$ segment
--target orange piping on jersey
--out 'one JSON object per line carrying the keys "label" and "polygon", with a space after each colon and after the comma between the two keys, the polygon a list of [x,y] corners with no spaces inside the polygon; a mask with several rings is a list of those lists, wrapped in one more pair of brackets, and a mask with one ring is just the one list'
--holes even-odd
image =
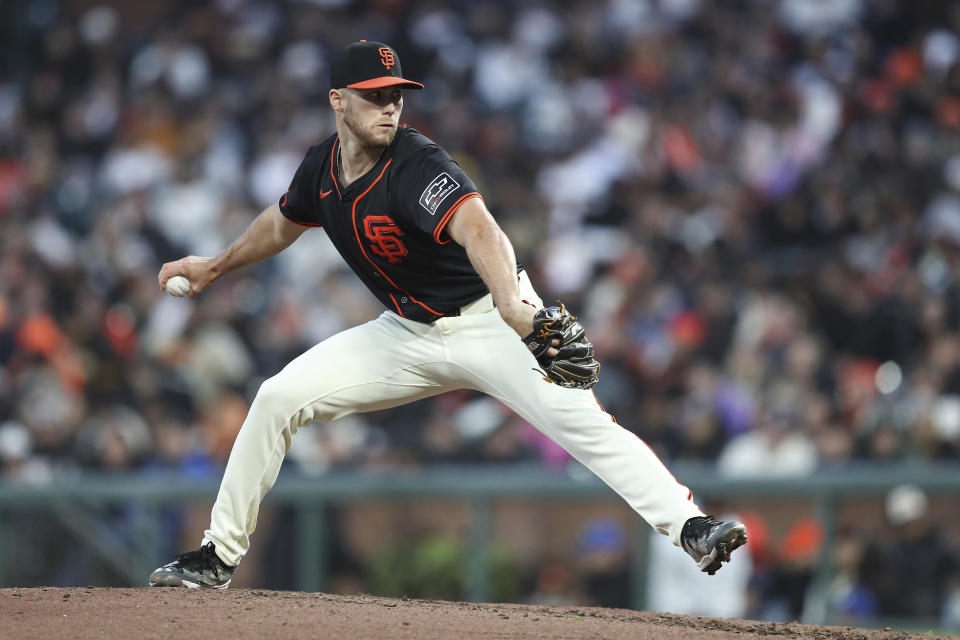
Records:
{"label": "orange piping on jersey", "polygon": [[406,317],[403,313],[400,306],[397,302],[393,294],[388,292],[388,294],[393,302],[397,311],[398,314],[402,317],[406,318]]}
{"label": "orange piping on jersey", "polygon": [[440,240],[440,235],[452,216],[466,200],[476,197],[483,198],[479,192],[470,192],[460,197],[447,211],[443,216],[434,231],[433,236],[436,242],[440,244],[445,244],[450,242],[450,239],[444,240]]}
{"label": "orange piping on jersey", "polygon": [[415,299],[411,295],[410,299],[420,306],[427,310],[435,315],[442,317],[444,314],[440,312],[434,310],[423,303]]}
{"label": "orange piping on jersey", "polygon": [[[410,300],[438,317],[442,317],[444,314],[436,311],[416,299],[407,291],[403,289],[393,282],[385,272],[374,262],[369,257],[364,249],[356,224],[356,208],[360,201],[380,180],[392,162],[392,157],[386,164],[377,177],[366,190],[357,197],[352,205],[351,216],[357,242],[363,256],[392,286],[407,296]],[[396,301],[394,297],[388,293],[396,306]]]}
{"label": "orange piping on jersey", "polygon": [[331,178],[333,179],[333,183],[337,191],[339,197],[342,199],[342,196],[340,192],[338,182],[335,173],[334,169],[335,163],[335,154],[338,143],[339,137],[337,136],[332,147],[331,151],[330,170]]}

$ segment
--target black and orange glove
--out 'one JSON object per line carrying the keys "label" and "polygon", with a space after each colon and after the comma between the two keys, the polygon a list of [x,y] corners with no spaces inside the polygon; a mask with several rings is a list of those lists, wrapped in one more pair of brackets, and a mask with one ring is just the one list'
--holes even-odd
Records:
{"label": "black and orange glove", "polygon": [[[599,363],[595,360],[593,344],[586,338],[584,329],[575,316],[568,312],[563,304],[558,302],[558,306],[546,307],[538,310],[533,320],[533,331],[522,340],[541,367],[545,380],[567,388],[590,389],[598,382]],[[560,343],[555,347],[559,352],[553,357],[546,355],[554,338]]]}

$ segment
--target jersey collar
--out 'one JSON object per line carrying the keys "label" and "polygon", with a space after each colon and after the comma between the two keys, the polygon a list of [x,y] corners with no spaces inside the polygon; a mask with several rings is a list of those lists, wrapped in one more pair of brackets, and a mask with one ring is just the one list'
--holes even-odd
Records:
{"label": "jersey collar", "polygon": [[398,131],[390,145],[386,147],[377,162],[366,172],[345,188],[340,183],[338,172],[338,161],[340,154],[340,148],[339,136],[336,137],[332,146],[330,160],[330,174],[334,187],[337,192],[338,198],[342,200],[345,196],[359,188],[365,188],[374,177],[378,175],[382,168],[384,163],[392,157],[402,130],[406,129],[406,123],[400,123]]}

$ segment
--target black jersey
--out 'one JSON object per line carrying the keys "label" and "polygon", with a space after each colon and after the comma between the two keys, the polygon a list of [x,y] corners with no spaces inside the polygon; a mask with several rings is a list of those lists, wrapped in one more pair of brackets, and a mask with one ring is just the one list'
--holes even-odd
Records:
{"label": "black jersey", "polygon": [[295,175],[288,191],[280,200],[280,210],[290,221],[307,226],[322,226],[339,252],[364,283],[385,306],[404,317],[423,322],[430,322],[447,315],[456,315],[458,308],[488,293],[487,287],[471,264],[464,248],[446,235],[445,227],[458,208],[469,199],[480,195],[472,181],[444,150],[414,129],[401,124],[394,139],[371,170],[345,188],[340,185],[336,167],[339,143],[337,134],[310,148]]}

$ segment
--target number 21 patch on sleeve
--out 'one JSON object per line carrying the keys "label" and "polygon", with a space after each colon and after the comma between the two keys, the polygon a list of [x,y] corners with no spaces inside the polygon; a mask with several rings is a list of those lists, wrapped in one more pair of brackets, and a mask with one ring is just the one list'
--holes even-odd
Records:
{"label": "number 21 patch on sleeve", "polygon": [[453,179],[448,173],[442,172],[437,177],[432,180],[423,192],[419,200],[420,204],[432,215],[436,213],[440,205],[449,194],[459,188],[460,184]]}

